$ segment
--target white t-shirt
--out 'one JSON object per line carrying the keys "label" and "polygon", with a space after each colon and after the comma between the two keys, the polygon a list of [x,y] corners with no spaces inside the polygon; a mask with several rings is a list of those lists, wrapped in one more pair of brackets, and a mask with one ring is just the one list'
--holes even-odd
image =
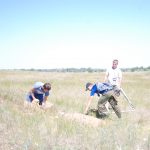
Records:
{"label": "white t-shirt", "polygon": [[122,77],[122,73],[120,69],[119,68],[113,69],[114,68],[109,68],[108,70],[107,68],[106,75],[108,75],[108,82],[113,85],[117,85],[118,86],[119,85],[119,81],[120,81]]}

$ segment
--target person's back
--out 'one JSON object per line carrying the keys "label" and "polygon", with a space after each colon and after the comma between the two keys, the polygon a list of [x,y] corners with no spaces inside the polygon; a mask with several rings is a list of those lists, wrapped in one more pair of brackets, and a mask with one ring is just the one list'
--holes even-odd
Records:
{"label": "person's back", "polygon": [[36,82],[33,86],[34,90],[34,93],[39,94],[44,94],[43,87],[44,83],[40,82]]}
{"label": "person's back", "polygon": [[[99,97],[101,93],[102,94],[103,94],[113,89],[113,86],[108,83],[103,83],[97,82],[99,83],[93,84],[93,85],[90,91],[91,91],[90,94],[90,96],[94,96],[96,93]],[[90,84],[91,86],[91,83],[87,83],[87,88]],[[87,89],[88,91],[88,88]]]}
{"label": "person's back", "polygon": [[97,89],[100,94],[102,94],[108,91],[113,89],[112,85],[108,83],[102,83],[98,82],[97,84],[96,82]]}
{"label": "person's back", "polygon": [[118,103],[114,92],[113,90],[113,86],[111,84],[107,83],[101,83],[99,82],[95,84],[93,84],[89,82],[86,85],[86,90],[90,91],[90,95],[88,99],[88,101],[86,107],[84,111],[84,114],[88,114],[88,112],[89,106],[90,106],[94,95],[97,94],[99,96],[100,93],[102,95],[99,98],[97,108],[97,117],[106,117],[107,115],[105,113],[107,110],[106,106],[104,105],[108,102],[111,106],[118,117],[119,118],[121,118],[121,113],[117,103]]}

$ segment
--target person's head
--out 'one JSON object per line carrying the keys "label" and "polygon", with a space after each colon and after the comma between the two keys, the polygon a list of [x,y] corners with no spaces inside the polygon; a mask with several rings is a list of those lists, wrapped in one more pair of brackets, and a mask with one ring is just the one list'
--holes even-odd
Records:
{"label": "person's head", "polygon": [[116,59],[114,59],[112,63],[112,68],[115,69],[117,68],[118,64],[118,60]]}
{"label": "person's head", "polygon": [[93,86],[93,84],[89,82],[87,83],[86,84],[86,92],[88,89],[90,92]]}
{"label": "person's head", "polygon": [[51,84],[49,83],[45,83],[43,86],[43,90],[46,92],[50,91],[51,89]]}

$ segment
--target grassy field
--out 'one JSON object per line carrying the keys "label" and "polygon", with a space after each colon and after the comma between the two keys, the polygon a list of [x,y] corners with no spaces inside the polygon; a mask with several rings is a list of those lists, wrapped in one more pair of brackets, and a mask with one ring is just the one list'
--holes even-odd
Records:
{"label": "grassy field", "polygon": [[[85,107],[89,93],[84,91],[86,82],[96,82],[98,81],[103,82],[104,77],[104,73],[52,73],[44,72],[10,71],[0,71],[0,144],[0,149],[3,150],[149,150],[150,148],[150,72],[127,73],[123,73],[123,80],[122,87],[131,99],[136,108],[136,112],[122,113],[122,119],[118,119],[115,114],[111,114],[107,120],[101,120],[107,123],[98,127],[94,127],[65,119],[65,118],[58,116],[58,111],[63,111],[69,113],[77,112],[82,113]],[[41,109],[25,108],[23,106],[26,94],[32,87],[36,81],[49,82],[52,84],[52,89],[51,94],[48,100],[54,104],[54,107],[45,111]],[[119,104],[122,110],[126,110],[130,109],[125,99],[121,96],[119,100]],[[92,104],[92,108],[96,107],[98,97],[95,96]]]}

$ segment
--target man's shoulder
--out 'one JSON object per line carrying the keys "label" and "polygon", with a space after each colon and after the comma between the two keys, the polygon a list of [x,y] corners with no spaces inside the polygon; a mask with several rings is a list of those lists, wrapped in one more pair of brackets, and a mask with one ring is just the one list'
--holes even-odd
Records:
{"label": "man's shoulder", "polygon": [[106,72],[111,72],[115,70],[111,68],[113,67],[108,67],[110,68],[107,68]]}
{"label": "man's shoulder", "polygon": [[92,90],[98,89],[97,88],[97,84],[94,84],[92,88]]}
{"label": "man's shoulder", "polygon": [[97,84],[94,84],[91,90],[91,92],[96,92],[97,90]]}
{"label": "man's shoulder", "polygon": [[96,84],[94,84],[91,90],[90,95],[90,96],[94,96],[97,90],[97,88]]}
{"label": "man's shoulder", "polygon": [[112,86],[110,83],[106,82],[99,82],[95,85],[98,87],[107,86]]}
{"label": "man's shoulder", "polygon": [[120,68],[116,68],[117,70],[117,72],[122,72]]}

